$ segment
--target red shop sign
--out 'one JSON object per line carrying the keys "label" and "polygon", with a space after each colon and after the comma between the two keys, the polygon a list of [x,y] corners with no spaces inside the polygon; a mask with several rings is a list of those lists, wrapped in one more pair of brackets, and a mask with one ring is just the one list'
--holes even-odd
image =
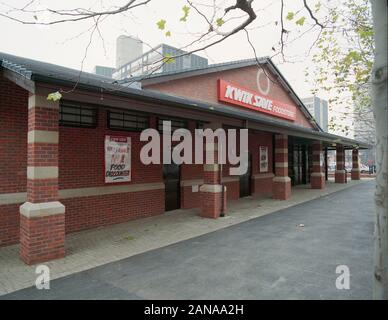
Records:
{"label": "red shop sign", "polygon": [[270,115],[294,121],[296,117],[296,107],[291,105],[286,104],[263,96],[256,92],[252,90],[246,89],[236,85],[230,83],[224,80],[220,79],[218,81],[218,100],[230,104],[236,105],[260,112],[266,113]]}

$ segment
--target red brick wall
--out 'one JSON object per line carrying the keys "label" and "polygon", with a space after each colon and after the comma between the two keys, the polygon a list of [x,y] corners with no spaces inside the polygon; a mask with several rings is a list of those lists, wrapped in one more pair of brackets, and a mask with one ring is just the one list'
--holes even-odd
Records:
{"label": "red brick wall", "polygon": [[56,259],[64,256],[65,251],[64,242],[65,235],[63,225],[65,222],[65,214],[58,214],[50,216],[33,218],[32,219],[28,218],[23,215],[20,215],[20,222],[21,226],[20,231],[20,254],[25,262],[28,264],[33,264],[42,261],[46,261]]}
{"label": "red brick wall", "polygon": [[226,186],[227,190],[227,201],[234,200],[238,200],[240,196],[240,192],[239,181],[231,181],[229,182],[225,182],[224,185]]}
{"label": "red brick wall", "polygon": [[67,199],[60,200],[66,207],[65,221],[66,233],[103,226],[124,222],[135,219],[164,213],[164,189],[153,190],[138,192],[113,194],[88,197],[84,197]]}
{"label": "red brick wall", "polygon": [[2,246],[14,244],[19,241],[19,208],[20,204],[12,204],[8,205],[0,205],[0,247]]}
{"label": "red brick wall", "polygon": [[181,187],[181,208],[187,209],[190,208],[196,208],[200,206],[201,196],[200,198],[199,186],[197,192],[192,192],[192,186],[184,186],[186,187]]}
{"label": "red brick wall", "polygon": [[[132,181],[127,184],[162,182],[162,165],[145,166],[140,162],[139,155],[141,147],[144,143],[139,141],[140,133],[132,132],[107,130],[106,110],[100,110],[98,116],[98,127],[93,129],[59,126],[59,189],[105,186],[104,179],[104,134],[126,135],[132,137]],[[0,193],[26,192],[27,184],[26,177],[27,155],[28,100],[28,93],[24,90],[0,76]],[[66,205],[66,232],[71,232],[103,225],[117,223],[141,217],[157,214],[164,212],[164,189],[141,192],[127,193],[94,197],[85,197],[59,200]],[[20,203],[10,205],[0,205],[0,246],[17,243],[19,239],[19,224],[20,220],[19,209]]]}
{"label": "red brick wall", "polygon": [[[10,81],[4,78],[0,72],[0,194],[7,193],[26,192],[27,138],[27,113],[28,93]],[[17,243],[19,238],[19,205],[14,204],[10,205],[0,205],[0,246]]]}
{"label": "red brick wall", "polygon": [[27,115],[28,105],[28,93],[10,81],[0,76],[0,193],[26,192],[26,175],[27,153],[27,130],[28,120]]}
{"label": "red brick wall", "polygon": [[[272,133],[260,132],[249,133],[249,150],[251,154],[252,158],[252,174],[267,173],[273,173],[273,137]],[[260,164],[259,159],[259,146],[264,146],[268,147],[268,172],[260,172],[259,167]]]}
{"label": "red brick wall", "polygon": [[[220,78],[230,82],[255,91],[258,91],[257,84],[257,66],[250,66],[242,68],[213,73],[161,83],[149,85],[143,85],[144,88],[166,92],[177,96],[188,97],[213,103],[218,103],[217,90],[217,80]],[[268,95],[270,98],[292,105],[296,106],[294,102],[289,95],[280,84],[273,83],[270,91]],[[297,108],[296,120],[295,123],[303,126],[311,128],[311,124],[307,120],[301,111]],[[263,84],[263,88],[265,88],[267,84]],[[265,71],[270,74],[269,70]]]}
{"label": "red brick wall", "polygon": [[[59,137],[59,183],[60,189],[106,186],[104,175],[104,140],[105,134],[131,136],[131,165],[132,169],[131,182],[120,184],[159,183],[163,181],[162,165],[145,165],[141,163],[139,156],[141,148],[147,142],[140,142],[140,132],[108,130],[107,125],[107,111],[99,108],[98,117],[98,127],[94,129],[61,126]],[[118,223],[142,217],[164,213],[164,189],[139,192],[66,199],[60,200],[66,206],[66,232],[72,232],[95,227]],[[156,123],[153,118],[152,123]]]}
{"label": "red brick wall", "polygon": [[119,131],[107,129],[107,112],[100,107],[98,114],[98,128],[83,128],[60,126],[59,131],[59,189],[79,188],[88,187],[105,186],[104,169],[104,139],[105,135],[122,135],[131,137],[131,161],[132,171],[131,182],[125,184],[161,182],[163,179],[161,165],[145,165],[141,163],[139,156],[141,148],[147,142],[140,142],[140,132]]}
{"label": "red brick wall", "polygon": [[[132,137],[132,181],[128,184],[141,183],[158,183],[163,182],[162,165],[152,165],[146,166],[141,163],[138,156],[142,145],[139,140],[139,133],[107,130],[106,111],[100,109],[98,116],[98,127],[94,129],[59,126],[59,190],[66,189],[105,186],[104,179],[104,134],[126,135]],[[4,78],[0,77],[0,194],[4,193],[25,192],[27,184],[26,179],[27,151],[27,114],[28,96],[27,92]],[[125,221],[146,216],[163,213],[164,209],[164,190],[153,190],[149,191],[90,197],[82,197],[70,199],[59,199],[66,207],[66,233]],[[10,205],[0,205],[0,246],[19,242],[19,203]],[[269,165],[272,172],[272,136],[266,133],[250,134],[249,148],[252,154],[252,173],[256,173],[258,166],[258,145],[266,143],[271,146],[269,150]],[[181,199],[182,208],[198,207],[200,202],[200,192],[192,192],[191,186],[182,188]],[[203,165],[181,165],[181,180],[203,179]],[[238,182],[227,183],[228,199],[237,199],[239,195],[239,186]],[[194,128],[192,122],[189,127]],[[155,118],[151,121],[155,124]],[[226,173],[227,166],[224,167]]]}

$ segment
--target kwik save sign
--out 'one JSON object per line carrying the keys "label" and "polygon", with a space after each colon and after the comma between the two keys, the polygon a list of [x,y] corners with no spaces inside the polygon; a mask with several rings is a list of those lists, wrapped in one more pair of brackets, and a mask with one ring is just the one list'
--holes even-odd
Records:
{"label": "kwik save sign", "polygon": [[295,106],[290,105],[265,97],[254,91],[247,89],[241,87],[221,79],[218,79],[218,97],[219,101],[225,102],[229,104],[237,105],[243,107],[253,110],[269,114],[270,115],[294,121],[296,116],[296,110]]}

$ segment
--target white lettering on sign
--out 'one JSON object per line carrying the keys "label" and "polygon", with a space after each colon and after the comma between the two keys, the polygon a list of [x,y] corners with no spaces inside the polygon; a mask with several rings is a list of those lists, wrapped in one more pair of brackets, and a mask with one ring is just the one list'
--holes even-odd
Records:
{"label": "white lettering on sign", "polygon": [[294,106],[279,102],[269,98],[264,97],[253,91],[246,89],[241,88],[236,85],[233,85],[223,80],[219,80],[219,100],[222,101],[260,111],[279,117],[294,121],[296,116],[296,112]]}

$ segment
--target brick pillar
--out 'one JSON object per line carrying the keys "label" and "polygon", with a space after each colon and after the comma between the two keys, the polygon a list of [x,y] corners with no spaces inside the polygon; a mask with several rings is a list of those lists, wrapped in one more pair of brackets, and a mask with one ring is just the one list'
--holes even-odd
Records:
{"label": "brick pillar", "polygon": [[275,176],[273,179],[273,199],[285,200],[291,196],[291,180],[288,176],[288,136],[286,135],[276,134],[275,137]]}
{"label": "brick pillar", "polygon": [[28,136],[27,169],[27,201],[20,208],[20,257],[27,265],[63,257],[65,253],[64,243],[65,239],[65,207],[58,200],[58,132],[59,102],[49,102],[44,96],[30,95],[28,103]]}
{"label": "brick pillar", "polygon": [[345,156],[344,149],[343,145],[337,145],[336,148],[336,164],[335,179],[335,183],[345,183],[346,181],[345,162]]}
{"label": "brick pillar", "polygon": [[[222,192],[222,186],[220,183],[220,173],[221,167],[218,163],[217,148],[217,143],[205,143],[204,148],[206,153],[210,152],[214,152],[214,159],[215,164],[204,164],[204,170],[203,174],[204,180],[204,184],[200,186],[201,198],[201,211],[200,216],[208,218],[213,218],[215,219],[219,217],[221,212]],[[226,203],[226,192],[224,192],[224,203]]]}
{"label": "brick pillar", "polygon": [[352,152],[352,164],[351,179],[354,180],[360,180],[360,176],[359,161],[359,154],[358,149],[353,149]]}
{"label": "brick pillar", "polygon": [[312,151],[313,169],[311,175],[311,188],[314,189],[321,189],[325,188],[325,175],[323,171],[323,164],[321,160],[323,159],[322,142],[320,141],[315,141],[313,142]]}

